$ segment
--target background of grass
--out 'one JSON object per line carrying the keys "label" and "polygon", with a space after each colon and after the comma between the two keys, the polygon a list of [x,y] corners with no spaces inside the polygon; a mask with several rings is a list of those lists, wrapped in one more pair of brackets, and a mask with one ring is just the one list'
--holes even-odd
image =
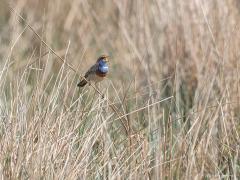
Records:
{"label": "background of grass", "polygon": [[[45,46],[17,15],[10,11],[7,0],[0,0],[0,116],[0,174],[2,179],[77,179],[131,179],[209,179],[237,179],[240,175],[239,135],[240,129],[239,73],[240,21],[239,2],[235,0],[222,1],[192,0],[177,1],[173,0],[145,0],[132,1],[104,0],[100,1],[90,0],[74,0],[70,1],[52,0],[14,0],[9,5],[23,16],[35,30],[59,55],[65,59],[64,64]],[[90,87],[79,90],[76,85],[80,77],[65,64],[71,64],[81,75],[102,54],[111,54],[110,73],[109,78],[99,85],[106,98],[104,99]]]}

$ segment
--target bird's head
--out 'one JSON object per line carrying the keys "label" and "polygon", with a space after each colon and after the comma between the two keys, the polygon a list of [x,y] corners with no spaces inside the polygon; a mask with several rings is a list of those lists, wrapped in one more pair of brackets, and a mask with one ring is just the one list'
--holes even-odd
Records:
{"label": "bird's head", "polygon": [[98,62],[102,62],[106,63],[109,62],[109,56],[105,55],[103,55],[99,57],[97,61]]}
{"label": "bird's head", "polygon": [[102,73],[107,73],[109,68],[108,67],[107,63],[109,60],[108,61],[109,56],[103,55],[99,57],[97,61],[98,65],[99,65],[98,70]]}

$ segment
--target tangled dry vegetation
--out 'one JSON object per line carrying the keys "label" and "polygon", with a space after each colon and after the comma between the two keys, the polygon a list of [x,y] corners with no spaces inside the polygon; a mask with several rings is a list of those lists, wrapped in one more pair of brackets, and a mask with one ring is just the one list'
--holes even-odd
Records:
{"label": "tangled dry vegetation", "polygon": [[[238,179],[240,175],[239,135],[240,131],[240,115],[239,86],[240,74],[239,70],[240,46],[240,8],[238,0],[186,0],[182,1],[168,0],[109,1],[81,0],[64,1],[58,0],[17,0],[10,3],[6,0],[1,0],[0,11],[0,171],[1,179],[193,179]],[[111,57],[110,76],[98,86],[105,95],[104,99],[90,86],[80,90],[76,86],[80,77],[99,55],[108,53]],[[19,17],[20,14],[30,26]],[[11,11],[10,6],[16,11]],[[74,71],[69,66],[73,67]]]}

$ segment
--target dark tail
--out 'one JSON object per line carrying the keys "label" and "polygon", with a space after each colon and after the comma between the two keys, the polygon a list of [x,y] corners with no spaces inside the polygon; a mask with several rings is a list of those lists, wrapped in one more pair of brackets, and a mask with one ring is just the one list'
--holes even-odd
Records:
{"label": "dark tail", "polygon": [[80,87],[84,87],[87,83],[88,82],[84,79],[78,83],[77,86]]}

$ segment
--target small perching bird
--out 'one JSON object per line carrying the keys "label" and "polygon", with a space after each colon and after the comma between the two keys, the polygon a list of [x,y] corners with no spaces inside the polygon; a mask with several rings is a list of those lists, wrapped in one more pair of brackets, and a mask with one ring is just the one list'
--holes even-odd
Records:
{"label": "small perching bird", "polygon": [[100,56],[95,64],[85,73],[84,78],[76,85],[79,87],[84,87],[88,82],[92,82],[96,83],[101,81],[105,78],[107,74],[109,69],[108,66],[108,60],[109,56],[105,55],[101,55],[103,56]]}

